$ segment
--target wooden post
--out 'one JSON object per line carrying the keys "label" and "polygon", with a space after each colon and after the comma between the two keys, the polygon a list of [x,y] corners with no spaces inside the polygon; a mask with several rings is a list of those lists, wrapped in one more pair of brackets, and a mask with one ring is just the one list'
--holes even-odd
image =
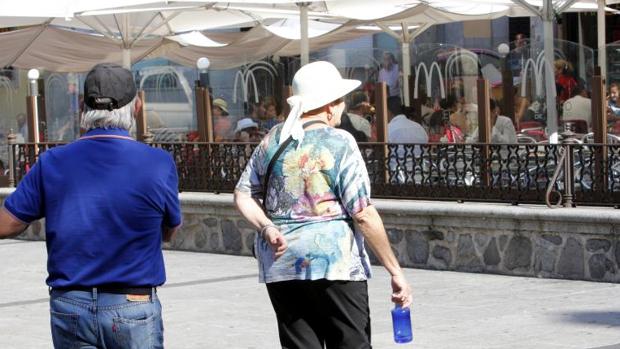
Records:
{"label": "wooden post", "polygon": [[214,142],[214,123],[212,115],[210,92],[208,88],[205,88],[203,100],[205,104],[206,127],[207,141],[211,143]]}
{"label": "wooden post", "polygon": [[388,114],[388,106],[387,102],[388,98],[387,89],[387,85],[383,82],[378,82],[375,86],[376,119],[377,138],[377,142],[386,143],[388,138],[387,132]]}
{"label": "wooden post", "polygon": [[[607,106],[606,100],[604,79],[599,75],[594,75],[591,80],[592,92],[591,106],[592,110],[592,126],[594,137],[594,143],[607,145],[607,114],[606,110]],[[607,188],[607,182],[606,167],[608,155],[607,148],[608,147],[604,146],[601,148],[595,148],[595,166],[594,171],[595,185],[597,185],[599,190]]]}
{"label": "wooden post", "polygon": [[481,148],[481,160],[480,164],[481,182],[484,187],[488,187],[490,184],[489,162],[490,154],[489,144],[491,140],[491,133],[492,127],[491,123],[490,100],[490,92],[488,79],[477,79],[477,86],[478,110],[478,137],[479,135],[478,143],[486,144]]}
{"label": "wooden post", "polygon": [[214,140],[212,115],[210,95],[208,87],[204,87],[197,83],[195,88],[196,98],[197,124],[199,137],[199,141],[204,142],[213,142]]}
{"label": "wooden post", "polygon": [[148,127],[146,110],[145,91],[141,89],[138,93],[138,98],[142,101],[142,106],[139,111],[136,115],[136,137],[138,141],[145,142],[145,135],[147,132]]}
{"label": "wooden post", "polygon": [[284,117],[285,118],[287,117],[290,111],[290,106],[287,101],[287,99],[293,95],[292,86],[286,84],[283,88],[281,104],[281,113]]}
{"label": "wooden post", "polygon": [[375,123],[376,121],[377,138],[376,142],[383,143],[383,154],[381,163],[384,164],[385,171],[384,174],[384,183],[389,183],[390,176],[388,164],[389,160],[388,156],[389,152],[387,144],[388,138],[387,130],[388,116],[388,96],[387,85],[383,82],[378,82],[375,86],[375,94],[376,114]]}
{"label": "wooden post", "polygon": [[27,112],[27,118],[28,138],[26,141],[30,143],[38,143],[39,141],[38,113],[37,100],[37,96],[26,96]]}
{"label": "wooden post", "polygon": [[199,137],[198,141],[203,141],[206,139],[205,124],[205,119],[206,119],[204,115],[205,111],[203,99],[204,98],[203,87],[201,86],[199,81],[196,81],[195,88],[195,102],[196,108],[197,128]]}

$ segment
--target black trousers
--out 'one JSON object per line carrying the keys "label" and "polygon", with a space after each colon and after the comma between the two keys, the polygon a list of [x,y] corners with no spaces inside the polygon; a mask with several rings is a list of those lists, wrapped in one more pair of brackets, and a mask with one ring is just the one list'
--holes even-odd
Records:
{"label": "black trousers", "polygon": [[267,290],[277,317],[280,341],[283,349],[347,349],[364,349],[371,348],[371,335],[367,285],[366,281],[331,281],[323,279],[313,281],[299,280],[268,283]]}

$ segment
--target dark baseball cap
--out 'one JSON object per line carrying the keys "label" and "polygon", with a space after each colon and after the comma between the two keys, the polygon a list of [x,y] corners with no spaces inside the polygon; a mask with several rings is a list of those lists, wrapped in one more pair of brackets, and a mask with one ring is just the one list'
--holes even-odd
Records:
{"label": "dark baseball cap", "polygon": [[137,92],[132,73],[128,70],[116,64],[110,63],[102,63],[93,67],[86,77],[84,84],[84,94],[85,104],[93,109],[102,110],[112,110],[121,108],[131,102],[135,97]]}

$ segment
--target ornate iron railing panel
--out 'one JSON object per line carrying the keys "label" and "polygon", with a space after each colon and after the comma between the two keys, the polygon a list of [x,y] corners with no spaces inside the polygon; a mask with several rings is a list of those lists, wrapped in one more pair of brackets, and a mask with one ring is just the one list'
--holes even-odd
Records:
{"label": "ornate iron railing panel", "polygon": [[[576,144],[553,145],[541,144],[405,144],[361,143],[359,147],[365,161],[371,183],[373,197],[403,199],[474,201],[544,204],[547,188],[552,184],[554,192],[571,194],[573,203],[580,205],[600,205],[615,206],[620,205],[620,145]],[[169,152],[177,165],[180,191],[216,192],[232,192],[256,146],[250,143],[197,143],[154,143],[150,145]],[[13,166],[16,183],[20,180],[44,151],[60,144],[56,143],[25,144],[9,144],[9,151],[14,153]],[[569,173],[573,180],[567,179],[563,166],[568,163],[572,165]],[[568,162],[560,163],[562,149],[567,149]],[[551,183],[556,170],[560,172],[556,181]]]}

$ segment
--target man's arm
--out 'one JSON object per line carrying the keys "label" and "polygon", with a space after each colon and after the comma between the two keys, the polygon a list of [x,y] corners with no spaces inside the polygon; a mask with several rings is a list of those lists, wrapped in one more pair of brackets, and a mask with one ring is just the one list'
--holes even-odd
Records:
{"label": "man's arm", "polygon": [[173,228],[167,227],[163,227],[162,231],[163,235],[163,241],[166,242],[170,242],[174,237],[178,231],[180,227],[180,225],[178,226]]}
{"label": "man's arm", "polygon": [[0,209],[0,239],[2,239],[14,237],[22,233],[28,226],[28,225],[22,222],[17,219],[12,215],[2,206]]}
{"label": "man's arm", "polygon": [[405,278],[399,263],[392,250],[382,221],[375,207],[371,205],[365,208],[353,217],[354,221],[366,240],[368,244],[380,262],[392,276],[391,282],[393,291],[392,296],[392,301],[404,307],[408,307],[411,303],[411,289]]}

